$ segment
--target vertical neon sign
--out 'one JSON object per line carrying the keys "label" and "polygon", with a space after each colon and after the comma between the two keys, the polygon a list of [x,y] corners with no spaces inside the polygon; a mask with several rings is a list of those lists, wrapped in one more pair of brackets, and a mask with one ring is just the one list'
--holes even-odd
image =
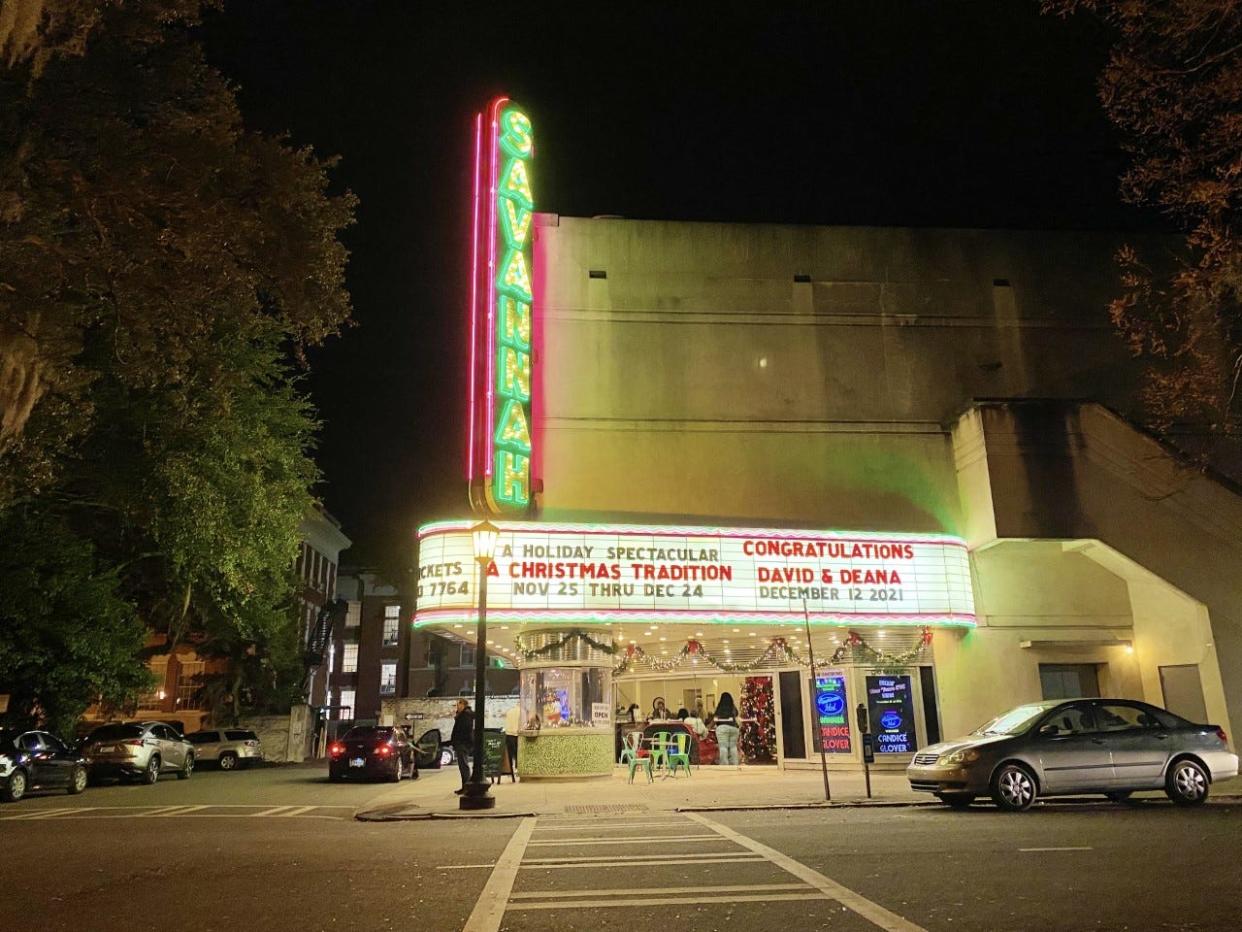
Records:
{"label": "vertical neon sign", "polygon": [[532,249],[534,203],[529,166],[535,153],[530,118],[507,98],[499,97],[475,121],[475,165],[471,255],[473,276],[470,288],[470,365],[468,479],[474,508],[495,513],[527,512],[532,505],[532,306]]}

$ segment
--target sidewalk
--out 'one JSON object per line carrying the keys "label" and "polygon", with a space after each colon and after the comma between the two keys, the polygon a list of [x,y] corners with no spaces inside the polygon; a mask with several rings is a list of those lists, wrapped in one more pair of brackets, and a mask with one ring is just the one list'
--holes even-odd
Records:
{"label": "sidewalk", "polygon": [[[576,781],[538,781],[511,783],[508,778],[491,789],[497,800],[495,810],[460,814],[464,818],[604,814],[689,810],[825,807],[822,773],[815,771],[781,771],[773,767],[744,767],[738,770],[710,766],[696,769],[691,777],[658,778],[650,785],[640,772],[631,786],[626,770],[617,767],[611,778]],[[356,819],[375,821],[458,817],[457,778],[456,767],[439,771],[424,771],[420,780],[406,782],[376,796],[354,814]],[[863,773],[829,772],[832,805],[910,806],[939,804],[930,794],[911,792],[903,772],[872,772],[872,797],[867,800]],[[1213,798],[1242,798],[1242,778],[1235,778],[1212,786]],[[1143,793],[1143,797],[1164,798],[1162,793]]]}

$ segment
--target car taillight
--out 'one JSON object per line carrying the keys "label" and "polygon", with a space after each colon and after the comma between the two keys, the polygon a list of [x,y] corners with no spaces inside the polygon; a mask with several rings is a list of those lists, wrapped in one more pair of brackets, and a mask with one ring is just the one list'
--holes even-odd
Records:
{"label": "car taillight", "polygon": [[1224,729],[1220,727],[1216,727],[1215,732],[1216,735],[1224,745],[1228,744],[1227,734]]}
{"label": "car taillight", "polygon": [[329,746],[328,751],[329,755],[334,757],[339,756],[344,753],[344,746],[340,743],[333,743]]}
{"label": "car taillight", "polygon": [[129,739],[122,742],[121,743],[128,746],[141,747],[144,743],[143,739]]}
{"label": "car taillight", "polygon": [[247,740],[244,744],[248,747],[259,747],[259,741],[255,740]]}
{"label": "car taillight", "polygon": [[391,746],[387,744],[382,744],[376,747],[376,751],[377,755],[383,757],[389,756],[392,752]]}

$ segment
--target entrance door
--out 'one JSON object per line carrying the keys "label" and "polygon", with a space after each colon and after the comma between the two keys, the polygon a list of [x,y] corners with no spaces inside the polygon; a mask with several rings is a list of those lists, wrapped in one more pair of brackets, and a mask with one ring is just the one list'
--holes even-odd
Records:
{"label": "entrance door", "polygon": [[1160,666],[1159,668],[1165,709],[1198,725],[1208,721],[1198,665],[1182,665]]}
{"label": "entrance door", "polygon": [[787,759],[806,759],[806,742],[804,726],[803,697],[802,683],[804,675],[799,671],[784,671],[779,674],[783,756]]}

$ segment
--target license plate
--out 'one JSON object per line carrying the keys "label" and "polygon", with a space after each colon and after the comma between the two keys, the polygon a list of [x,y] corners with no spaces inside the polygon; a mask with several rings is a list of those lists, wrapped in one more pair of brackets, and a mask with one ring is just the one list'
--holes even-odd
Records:
{"label": "license plate", "polygon": [[97,753],[110,753],[116,750],[115,746],[101,746],[96,749]]}
{"label": "license plate", "polygon": [[351,767],[365,767],[365,758],[354,758],[349,761]]}

